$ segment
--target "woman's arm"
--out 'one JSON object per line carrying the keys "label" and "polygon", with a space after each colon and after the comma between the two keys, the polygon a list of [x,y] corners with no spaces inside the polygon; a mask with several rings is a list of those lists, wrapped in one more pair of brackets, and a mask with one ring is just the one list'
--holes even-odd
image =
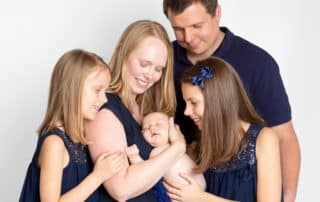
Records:
{"label": "woman's arm", "polygon": [[[171,138],[172,142],[172,145],[155,157],[139,163],[131,165],[127,162],[127,167],[108,180],[104,182],[104,186],[112,197],[121,201],[140,195],[152,187],[164,174],[169,168],[171,164],[181,157],[185,151],[185,144],[183,136],[180,133]],[[113,112],[107,109],[102,109],[98,114],[94,121],[87,124],[86,129],[86,133],[87,137],[92,144],[89,145],[89,149],[92,159],[96,159],[98,155],[105,152],[109,153],[110,152],[120,151],[124,152],[127,147],[127,142],[124,129],[121,123],[113,113]],[[171,121],[171,129],[173,126],[173,121]],[[136,180],[138,179],[145,179],[143,180]]]}
{"label": "woman's arm", "polygon": [[174,181],[181,184],[188,184],[188,181],[181,177],[180,174],[183,173],[187,174],[192,177],[195,181],[201,188],[203,190],[207,189],[206,188],[206,184],[205,179],[202,173],[196,173],[192,170],[197,166],[196,163],[186,154],[184,154],[181,158],[174,163],[166,173],[164,177],[164,180],[168,179],[172,181]]}
{"label": "woman's arm", "polygon": [[194,201],[201,202],[232,202],[231,200],[225,199],[212,194],[207,192],[203,191],[201,187],[199,186],[194,178],[187,174],[181,174],[179,175],[189,183],[187,185],[178,183],[174,181],[166,179],[164,185],[170,198],[173,202],[196,202]]}
{"label": "woman's arm", "polygon": [[269,128],[265,128],[261,131],[257,141],[256,149],[257,163],[257,175],[258,180],[257,189],[257,198],[259,202],[267,202],[280,201],[281,197],[281,173],[280,158],[279,143],[277,135]]}

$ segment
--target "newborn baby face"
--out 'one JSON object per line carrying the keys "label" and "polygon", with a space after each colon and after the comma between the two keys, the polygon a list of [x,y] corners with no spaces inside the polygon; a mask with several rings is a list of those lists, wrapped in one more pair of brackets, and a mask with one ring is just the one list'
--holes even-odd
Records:
{"label": "newborn baby face", "polygon": [[162,146],[168,144],[168,139],[169,121],[169,117],[165,114],[157,112],[153,112],[155,113],[151,113],[144,117],[142,127],[142,132],[145,139],[148,143],[154,147],[157,147]]}

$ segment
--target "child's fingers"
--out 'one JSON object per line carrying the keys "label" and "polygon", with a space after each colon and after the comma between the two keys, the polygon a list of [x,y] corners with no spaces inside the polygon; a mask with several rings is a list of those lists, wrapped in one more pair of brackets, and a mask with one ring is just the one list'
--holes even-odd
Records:
{"label": "child's fingers", "polygon": [[194,183],[195,182],[193,178],[189,175],[184,173],[182,173],[178,174],[190,184]]}
{"label": "child's fingers", "polygon": [[96,161],[97,162],[99,162],[108,156],[107,153],[102,153],[98,158]]}
{"label": "child's fingers", "polygon": [[116,163],[122,159],[120,158],[124,158],[124,154],[121,152],[114,152],[116,153],[108,154],[104,153],[100,155],[96,162],[96,163],[103,164],[104,164],[104,167],[111,167],[112,169],[113,164],[118,164]]}
{"label": "child's fingers", "polygon": [[177,190],[181,190],[181,189],[183,185],[175,181],[166,179],[163,183],[164,185],[171,188],[172,189]]}
{"label": "child's fingers", "polygon": [[110,163],[112,163],[112,170],[113,168],[114,172],[118,172],[128,166],[127,159],[125,155],[123,153],[121,157],[120,155],[118,158],[114,159],[114,161]]}
{"label": "child's fingers", "polygon": [[123,153],[119,153],[121,154],[118,154],[109,159],[111,164],[115,166],[116,167],[117,167],[126,161],[126,155]]}

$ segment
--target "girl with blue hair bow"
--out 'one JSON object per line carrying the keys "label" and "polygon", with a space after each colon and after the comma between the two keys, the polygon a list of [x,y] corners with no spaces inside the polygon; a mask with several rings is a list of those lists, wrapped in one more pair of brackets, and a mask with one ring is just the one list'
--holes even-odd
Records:
{"label": "girl with blue hair bow", "polygon": [[184,114],[192,119],[198,130],[197,140],[195,142],[195,159],[198,165],[195,170],[199,173],[204,172],[207,186],[206,192],[202,190],[196,182],[191,177],[186,174],[181,174],[190,184],[184,185],[171,181],[167,181],[165,186],[172,201],[244,201],[248,202],[259,201],[281,201],[281,177],[279,144],[277,136],[270,128],[264,127],[264,122],[258,115],[248,97],[241,81],[238,75],[231,65],[222,59],[215,57],[211,57],[205,60],[200,61],[193,67],[187,69],[181,77],[181,86],[183,98],[186,103]]}

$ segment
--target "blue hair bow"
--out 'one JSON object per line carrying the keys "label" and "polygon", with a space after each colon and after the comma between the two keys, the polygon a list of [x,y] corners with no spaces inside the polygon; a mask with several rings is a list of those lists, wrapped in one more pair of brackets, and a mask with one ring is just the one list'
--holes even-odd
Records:
{"label": "blue hair bow", "polygon": [[212,78],[214,76],[212,71],[207,67],[201,67],[201,74],[198,76],[193,76],[192,79],[192,83],[193,85],[197,85],[202,89],[204,89],[204,79]]}

